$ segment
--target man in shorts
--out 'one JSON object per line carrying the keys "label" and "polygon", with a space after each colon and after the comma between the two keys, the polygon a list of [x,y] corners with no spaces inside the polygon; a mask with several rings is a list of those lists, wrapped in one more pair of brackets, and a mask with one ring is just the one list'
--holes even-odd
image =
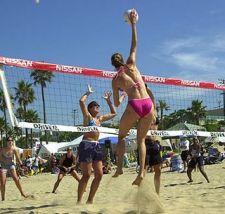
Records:
{"label": "man in shorts", "polygon": [[183,171],[180,172],[186,172],[188,158],[189,150],[189,143],[190,145],[188,138],[187,140],[186,136],[181,136],[179,145],[181,153],[181,160],[182,158],[184,168]]}

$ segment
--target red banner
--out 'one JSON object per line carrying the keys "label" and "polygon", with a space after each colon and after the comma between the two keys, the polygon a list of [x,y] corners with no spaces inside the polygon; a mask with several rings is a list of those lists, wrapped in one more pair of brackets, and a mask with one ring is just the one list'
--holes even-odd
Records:
{"label": "red banner", "polygon": [[[84,68],[72,66],[65,65],[53,64],[43,62],[33,61],[21,59],[17,59],[4,57],[0,57],[0,64],[8,66],[12,66],[25,68],[35,70],[35,69],[39,70],[55,72],[59,72],[73,74],[91,76],[103,78],[113,78],[116,73],[116,72],[100,70],[96,69]],[[188,80],[183,80],[171,78],[158,77],[154,76],[149,76],[143,75],[143,80],[146,82],[171,85],[179,86],[192,87],[199,88],[212,89],[221,90],[225,90],[225,85],[223,84],[219,84],[207,82]]]}

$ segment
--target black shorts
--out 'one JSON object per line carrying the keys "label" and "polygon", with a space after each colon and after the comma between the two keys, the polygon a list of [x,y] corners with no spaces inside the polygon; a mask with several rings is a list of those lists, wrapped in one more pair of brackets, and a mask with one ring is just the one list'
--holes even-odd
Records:
{"label": "black shorts", "polygon": [[145,165],[147,165],[152,166],[157,165],[162,163],[162,158],[160,152],[161,154],[161,145],[157,142],[152,142],[151,140],[147,140],[145,141],[146,145],[146,156]]}
{"label": "black shorts", "polygon": [[70,169],[70,171],[66,171],[64,167],[60,166],[57,167],[61,170],[59,171],[67,174],[72,174],[70,173],[76,169],[71,168],[73,169]]}
{"label": "black shorts", "polygon": [[79,162],[85,162],[102,161],[103,159],[103,151],[101,145],[99,143],[88,141],[82,141],[79,146]]}
{"label": "black shorts", "polygon": [[204,165],[203,156],[198,156],[200,157],[192,158],[191,159],[189,162],[188,166],[191,168],[195,168],[198,163],[198,166],[203,166]]}
{"label": "black shorts", "polygon": [[149,156],[149,163],[148,161],[150,167],[151,166],[157,165],[162,163],[162,158],[160,154],[160,152],[157,154],[156,154]]}
{"label": "black shorts", "polygon": [[181,153],[181,157],[182,161],[186,161],[188,156],[189,151],[188,150],[186,151],[182,151]]}

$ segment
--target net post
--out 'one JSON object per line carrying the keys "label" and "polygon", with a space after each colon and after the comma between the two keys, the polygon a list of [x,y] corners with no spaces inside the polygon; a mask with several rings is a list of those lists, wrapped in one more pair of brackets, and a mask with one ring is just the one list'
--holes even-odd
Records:
{"label": "net post", "polygon": [[1,82],[4,95],[5,100],[9,115],[11,124],[13,127],[18,126],[18,122],[13,112],[12,104],[10,98],[10,96],[8,90],[7,83],[4,72],[3,67],[4,66],[0,65],[0,78]]}

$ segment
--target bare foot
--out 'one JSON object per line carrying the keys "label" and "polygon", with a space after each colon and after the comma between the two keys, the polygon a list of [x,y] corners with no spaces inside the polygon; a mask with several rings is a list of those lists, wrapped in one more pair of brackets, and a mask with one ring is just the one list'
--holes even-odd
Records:
{"label": "bare foot", "polygon": [[112,177],[115,177],[113,178],[117,177],[118,177],[118,176],[123,174],[123,170],[121,170],[117,169],[115,173]]}
{"label": "bare foot", "polygon": [[134,181],[133,181],[132,185],[135,185],[140,186],[141,183],[143,179],[143,177],[139,176],[138,175]]}
{"label": "bare foot", "polygon": [[192,183],[194,181],[192,179],[187,182],[188,183]]}
{"label": "bare foot", "polygon": [[21,193],[22,197],[27,198],[30,196],[28,195],[22,194]]}

